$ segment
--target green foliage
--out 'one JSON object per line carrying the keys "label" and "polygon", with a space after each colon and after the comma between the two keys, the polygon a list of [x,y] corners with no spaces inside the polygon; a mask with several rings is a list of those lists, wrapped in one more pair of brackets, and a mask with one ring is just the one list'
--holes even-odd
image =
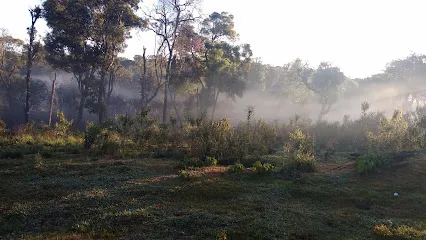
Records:
{"label": "green foliage", "polygon": [[244,165],[240,163],[237,163],[233,165],[229,168],[229,172],[234,173],[239,173],[243,172],[244,168],[245,169]]}
{"label": "green foliage", "polygon": [[190,171],[184,170],[179,170],[179,172],[178,177],[183,180],[189,180],[192,176]]}
{"label": "green foliage", "polygon": [[204,161],[199,158],[195,157],[187,158],[186,156],[183,161],[180,163],[180,167],[183,168],[197,168],[208,167],[212,167],[216,166],[218,161],[213,157],[205,157]]}
{"label": "green foliage", "polygon": [[185,168],[191,168],[189,167],[196,168],[200,168],[205,166],[205,163],[198,158],[194,157],[190,158],[184,158],[184,159],[181,166]]}
{"label": "green foliage", "polygon": [[271,172],[275,170],[277,168],[271,164],[267,163],[263,163],[263,165],[260,161],[256,161],[253,165],[251,169],[255,172],[259,174],[263,174]]}
{"label": "green foliage", "polygon": [[189,138],[189,146],[193,155],[198,156],[213,156],[218,157],[222,155],[226,150],[227,145],[226,138],[230,128],[230,122],[227,118],[219,121],[204,121],[198,126],[188,126]]}
{"label": "green foliage", "polygon": [[296,128],[294,132],[289,134],[289,141],[285,144],[284,149],[290,156],[289,167],[297,170],[303,172],[311,172],[315,170],[317,163],[314,153],[315,153],[314,148],[314,141],[313,137],[308,134],[304,133],[300,128]]}
{"label": "green foliage", "polygon": [[365,174],[373,171],[385,165],[390,162],[390,158],[388,155],[384,154],[374,153],[370,152],[366,154],[357,158],[356,162],[356,166],[358,173],[363,174]]}
{"label": "green foliage", "polygon": [[216,159],[213,157],[206,157],[205,161],[205,165],[208,166],[216,166],[218,162],[217,159]]}
{"label": "green foliage", "polygon": [[85,148],[91,148],[100,135],[102,130],[102,127],[92,122],[88,122],[86,128],[84,138],[84,144]]}
{"label": "green foliage", "polygon": [[369,145],[370,151],[377,151],[382,152],[393,151],[397,152],[398,151],[406,150],[413,147],[408,145],[408,128],[409,126],[407,121],[403,118],[402,111],[396,109],[391,119],[386,118],[382,118],[382,121],[380,122],[379,129],[377,133],[367,132],[367,138]]}
{"label": "green foliage", "polygon": [[66,119],[64,114],[62,111],[58,111],[57,113],[57,117],[58,121],[55,123],[54,130],[56,134],[60,137],[64,137],[68,135],[69,133],[69,129],[73,123],[73,121],[72,120],[68,120]]}

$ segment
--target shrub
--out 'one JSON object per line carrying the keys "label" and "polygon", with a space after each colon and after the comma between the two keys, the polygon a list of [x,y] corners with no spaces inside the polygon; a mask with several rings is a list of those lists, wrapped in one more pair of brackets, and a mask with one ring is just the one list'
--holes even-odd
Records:
{"label": "shrub", "polygon": [[206,165],[205,164],[205,163],[198,158],[194,157],[190,158],[184,158],[183,162],[181,163],[181,167],[186,168],[191,167],[200,168]]}
{"label": "shrub", "polygon": [[408,148],[412,147],[407,145],[408,131],[408,122],[403,118],[402,111],[396,109],[391,119],[383,118],[379,125],[379,129],[377,133],[369,132],[367,134],[367,139],[369,146],[369,150],[372,151],[384,152],[393,151],[401,151]]}
{"label": "shrub", "polygon": [[388,226],[383,224],[381,225],[376,225],[373,230],[373,232],[376,236],[389,238],[390,239],[425,239],[426,237],[426,231],[424,230],[420,230],[404,225],[396,227]]}
{"label": "shrub", "polygon": [[388,162],[389,156],[382,154],[370,152],[366,154],[357,158],[356,163],[356,165],[358,173],[363,174],[370,172],[384,165]]}
{"label": "shrub", "polygon": [[271,172],[276,169],[275,168],[272,164],[266,163],[263,164],[259,161],[258,161],[253,164],[252,170],[258,173],[259,174],[263,174],[269,172]]}
{"label": "shrub", "polygon": [[101,126],[96,124],[92,122],[88,122],[86,128],[84,138],[84,144],[85,148],[90,148],[100,136],[102,130]]}
{"label": "shrub", "polygon": [[186,170],[180,170],[178,176],[180,179],[185,180],[189,180],[192,176],[190,172]]}
{"label": "shrub", "polygon": [[245,168],[244,165],[240,164],[241,163],[236,163],[236,164],[231,166],[229,169],[230,172],[234,173],[238,173],[242,172]]}
{"label": "shrub", "polygon": [[230,129],[230,122],[227,118],[219,121],[204,121],[199,124],[201,125],[189,127],[188,131],[189,131],[188,137],[189,139],[189,146],[192,152],[192,155],[201,157],[204,156],[219,156],[226,152],[227,146],[227,141],[226,137]]}
{"label": "shrub", "polygon": [[216,166],[218,162],[217,159],[216,159],[213,157],[206,157],[205,161],[205,165],[208,166]]}
{"label": "shrub", "polygon": [[54,130],[57,136],[65,137],[68,133],[71,126],[73,122],[72,120],[68,120],[66,119],[64,114],[62,111],[58,111],[57,114],[58,121],[55,123]]}
{"label": "shrub", "polygon": [[34,167],[37,169],[41,169],[43,167],[42,158],[40,154],[41,153],[36,153],[34,157]]}
{"label": "shrub", "polygon": [[287,167],[296,170],[303,172],[314,172],[317,164],[314,153],[314,141],[313,137],[308,134],[304,133],[300,128],[296,128],[294,132],[289,134],[289,141],[285,144],[284,148],[285,152],[289,153],[290,157],[289,163]]}

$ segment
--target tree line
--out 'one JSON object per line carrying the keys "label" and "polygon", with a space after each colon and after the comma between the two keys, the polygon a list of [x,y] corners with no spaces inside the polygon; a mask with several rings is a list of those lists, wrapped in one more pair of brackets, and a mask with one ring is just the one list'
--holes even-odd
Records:
{"label": "tree line", "polygon": [[[205,117],[214,118],[219,98],[224,96],[231,101],[242,96],[248,90],[261,91],[293,103],[302,105],[314,99],[319,105],[318,122],[328,114],[339,99],[371,89],[374,84],[389,84],[406,81],[418,85],[426,73],[425,55],[414,54],[404,59],[391,61],[383,72],[364,79],[350,79],[337,67],[327,62],[320,63],[318,67],[313,67],[299,58],[282,66],[271,66],[254,57],[249,44],[240,44],[234,26],[234,16],[226,12],[215,12],[202,19],[195,11],[200,8],[200,0],[159,0],[155,6],[143,11],[142,17],[138,15],[140,0],[96,0],[65,1],[45,0],[41,6],[30,9],[31,19],[28,29],[29,42],[25,42],[12,36],[5,29],[0,32],[0,105],[2,118],[22,118],[26,123],[37,118],[36,114],[48,109],[50,120],[53,109],[68,109],[78,127],[84,125],[85,113],[96,115],[97,121],[101,123],[117,114],[133,113],[149,109],[165,123],[171,120],[181,123],[187,119]],[[157,41],[154,54],[148,55],[144,47],[142,55],[137,55],[132,59],[118,57],[124,50],[132,28],[155,33]],[[406,103],[423,102],[424,91],[418,88],[405,91],[402,97]],[[38,39],[36,24],[43,17],[51,31]],[[56,72],[66,72],[70,79],[56,89]],[[43,75],[52,76],[52,88],[36,78]]]}

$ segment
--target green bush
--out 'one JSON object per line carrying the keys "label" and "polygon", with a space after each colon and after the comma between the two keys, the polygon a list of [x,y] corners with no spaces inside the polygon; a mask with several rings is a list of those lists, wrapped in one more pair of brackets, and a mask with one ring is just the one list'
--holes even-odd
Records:
{"label": "green bush", "polygon": [[217,159],[216,159],[213,157],[206,157],[205,161],[205,165],[208,166],[216,166],[218,162]]}
{"label": "green bush", "polygon": [[235,163],[237,164],[233,165],[229,168],[229,172],[235,173],[239,173],[243,171],[245,169],[244,165],[243,165],[239,163]]}
{"label": "green bush", "polygon": [[254,163],[251,169],[259,174],[263,174],[269,172],[271,172],[276,169],[275,168],[272,164],[266,163],[263,164],[259,161],[258,161]]}
{"label": "green bush", "polygon": [[185,180],[189,180],[192,176],[190,172],[186,170],[180,170],[178,176],[179,179]]}
{"label": "green bush", "polygon": [[194,157],[190,158],[184,158],[183,162],[181,163],[181,167],[186,168],[192,167],[195,168],[200,168],[205,166],[205,163],[198,158]]}
{"label": "green bush", "polygon": [[70,121],[66,119],[64,114],[62,111],[58,111],[57,114],[58,121],[55,123],[54,130],[57,136],[65,137],[69,133],[69,129],[71,126],[73,122],[72,120]]}
{"label": "green bush", "polygon": [[356,162],[356,166],[358,173],[363,174],[371,172],[382,166],[386,165],[390,158],[386,154],[372,153],[371,152],[357,158]]}
{"label": "green bush", "polygon": [[294,132],[289,134],[289,141],[285,144],[284,148],[285,152],[289,153],[290,159],[288,164],[286,167],[297,171],[304,172],[311,172],[315,171],[317,163],[314,153],[315,152],[314,147],[314,140],[312,136],[303,132],[300,128],[296,128]]}
{"label": "green bush", "polygon": [[88,122],[86,128],[84,138],[84,145],[87,149],[91,148],[94,143],[95,145],[95,142],[100,136],[102,129],[103,128],[99,125],[92,122]]}

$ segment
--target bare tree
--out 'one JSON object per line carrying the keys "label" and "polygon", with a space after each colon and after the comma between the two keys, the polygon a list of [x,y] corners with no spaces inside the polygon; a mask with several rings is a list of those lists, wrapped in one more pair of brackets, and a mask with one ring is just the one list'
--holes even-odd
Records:
{"label": "bare tree", "polygon": [[54,101],[55,92],[56,88],[57,75],[56,71],[54,74],[54,78],[52,82],[51,96],[50,101],[49,116],[49,120],[48,125],[51,126],[52,120],[52,116]]}
{"label": "bare tree", "polygon": [[35,40],[36,30],[35,25],[38,19],[41,18],[41,8],[37,5],[34,9],[29,9],[29,11],[31,15],[31,26],[28,28],[29,42],[27,49],[27,62],[26,85],[26,90],[25,113],[25,122],[27,123],[29,122],[30,100],[30,84],[32,65],[33,65],[33,61],[39,49],[39,43],[36,43]]}
{"label": "bare tree", "polygon": [[162,115],[163,124],[167,121],[167,114],[168,100],[170,88],[170,83],[172,64],[173,59],[175,55],[175,45],[179,36],[179,31],[181,30],[181,26],[186,23],[195,21],[194,13],[198,8],[198,7],[201,2],[200,0],[159,0],[158,4],[149,12],[145,12],[149,22],[148,28],[156,34],[160,38],[159,41],[160,44],[158,50],[162,49],[165,57],[167,59],[166,68],[164,90],[163,117]]}

